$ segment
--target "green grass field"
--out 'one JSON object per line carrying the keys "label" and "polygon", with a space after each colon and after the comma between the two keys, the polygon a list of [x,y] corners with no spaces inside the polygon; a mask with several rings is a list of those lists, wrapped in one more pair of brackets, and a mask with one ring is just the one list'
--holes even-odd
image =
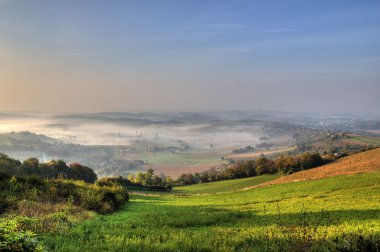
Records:
{"label": "green grass field", "polygon": [[273,180],[280,177],[279,175],[262,175],[264,176],[253,177],[238,179],[234,179],[222,181],[208,183],[191,185],[192,186],[186,186],[174,187],[172,192],[179,193],[202,194],[218,193],[242,189],[260,184],[266,182]]}
{"label": "green grass field", "polygon": [[374,138],[359,136],[357,136],[353,135],[355,136],[349,136],[351,137],[348,139],[352,139],[358,141],[359,143],[366,144],[371,144],[377,146],[375,145],[380,145],[380,139],[378,138]]}
{"label": "green grass field", "polygon": [[101,215],[55,234],[42,236],[44,245],[48,250],[61,251],[228,251],[277,251],[285,249],[296,251],[313,250],[318,251],[329,250],[322,241],[330,241],[345,234],[355,233],[380,234],[380,173],[374,173],[340,176],[317,180],[275,185],[247,190],[231,191],[249,183],[256,184],[258,179],[271,179],[266,177],[248,180],[238,183],[232,180],[206,185],[214,192],[226,192],[214,194],[197,194],[207,189],[197,185],[175,189],[186,194],[165,194],[131,195],[131,202],[125,205],[124,209],[112,215]]}

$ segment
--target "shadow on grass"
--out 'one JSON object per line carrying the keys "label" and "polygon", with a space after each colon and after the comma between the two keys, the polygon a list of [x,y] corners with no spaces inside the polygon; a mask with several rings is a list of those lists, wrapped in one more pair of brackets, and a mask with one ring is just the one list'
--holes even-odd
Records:
{"label": "shadow on grass", "polygon": [[[251,226],[258,227],[262,227],[275,225],[280,226],[298,226],[303,225],[306,220],[311,225],[323,226],[326,225],[338,225],[346,222],[349,223],[362,222],[380,219],[380,210],[375,209],[359,210],[344,210],[315,211],[302,209],[297,213],[287,213],[277,204],[267,204],[267,210],[270,206],[270,212],[263,209],[238,209],[243,205],[221,205],[203,206],[199,205],[183,206],[175,205],[175,198],[165,197],[153,194],[145,195],[136,194],[131,196],[132,202],[126,204],[122,209],[116,213],[119,222],[126,215],[133,215],[133,219],[128,220],[129,224],[135,227],[154,228],[166,227],[171,228],[196,228],[213,226],[232,227],[247,227]],[[114,215],[101,217],[102,220],[112,219]],[[261,202],[252,202],[247,205],[253,205]]]}
{"label": "shadow on grass", "polygon": [[306,220],[311,225],[337,225],[348,222],[376,220],[380,219],[380,211],[375,209],[361,210],[341,210],[319,211],[301,211],[298,213],[281,213],[281,209],[277,209],[268,214],[263,210],[237,210],[220,207],[222,208],[202,206],[179,206],[156,204],[151,204],[151,202],[137,202],[134,204],[144,204],[146,209],[137,216],[133,223],[134,226],[150,227],[161,227],[184,228],[218,226],[268,226],[272,225],[293,226],[302,225]]}
{"label": "shadow on grass", "polygon": [[[105,215],[96,221],[90,221],[77,226],[68,232],[59,234],[55,237],[46,237],[44,241],[46,246],[52,250],[75,251],[82,246],[84,251],[201,251],[215,251],[219,249],[226,251],[348,251],[371,251],[374,245],[377,250],[376,240],[379,234],[373,238],[359,233],[350,234],[336,228],[331,230],[335,233],[329,237],[323,237],[323,231],[331,226],[358,221],[378,220],[380,216],[380,210],[340,210],[317,212],[281,213],[281,209],[274,209],[267,215],[264,210],[245,210],[204,206],[181,206],[162,204],[158,196],[141,196],[141,201],[128,203],[132,208],[127,207],[124,211],[119,214]],[[318,226],[322,232],[322,236],[315,236],[313,226]],[[360,246],[355,250],[345,250],[347,245],[352,246]],[[349,237],[350,242],[346,243]]]}

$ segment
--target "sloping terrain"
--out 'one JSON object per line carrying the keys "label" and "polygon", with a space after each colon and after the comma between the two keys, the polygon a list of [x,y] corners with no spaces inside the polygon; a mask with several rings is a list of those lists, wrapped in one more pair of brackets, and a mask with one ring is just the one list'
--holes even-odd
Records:
{"label": "sloping terrain", "polygon": [[131,195],[131,200],[122,211],[109,215],[102,215],[57,233],[43,236],[43,243],[47,251],[191,251],[331,251],[331,246],[336,246],[337,250],[344,248],[352,234],[362,235],[362,238],[380,234],[380,207],[378,203],[380,199],[380,172],[348,176],[340,176],[303,182],[282,184],[246,190],[213,194],[163,194]]}
{"label": "sloping terrain", "polygon": [[278,179],[254,186],[254,187],[258,187],[270,185],[309,180],[318,179],[342,175],[365,173],[380,171],[380,148],[375,149],[363,152],[346,157],[340,159],[332,163],[316,168],[308,170],[295,173],[291,175],[282,177]]}
{"label": "sloping terrain", "polygon": [[176,193],[195,194],[206,194],[226,192],[236,190],[242,189],[248,187],[257,185],[277,179],[281,175],[263,175],[261,176],[251,177],[247,178],[233,179],[214,182],[197,184],[189,186],[174,187],[173,191]]}
{"label": "sloping terrain", "polygon": [[227,155],[226,158],[233,159],[251,159],[259,157],[263,155],[269,155],[287,152],[288,151],[296,150],[296,147],[284,147],[286,148],[282,148],[278,149],[279,148],[263,151],[258,151],[247,153],[235,154]]}

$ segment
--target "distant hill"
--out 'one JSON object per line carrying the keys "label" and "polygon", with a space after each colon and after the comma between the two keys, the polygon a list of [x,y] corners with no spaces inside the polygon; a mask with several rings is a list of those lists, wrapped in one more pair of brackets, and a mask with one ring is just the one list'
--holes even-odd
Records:
{"label": "distant hill", "polygon": [[282,177],[278,179],[261,184],[250,188],[259,187],[275,184],[279,184],[293,182],[325,178],[330,177],[341,175],[357,174],[362,173],[368,173],[378,171],[380,171],[380,148],[375,149],[363,152],[339,159],[332,163],[325,165],[321,166],[321,167],[295,173],[291,175]]}

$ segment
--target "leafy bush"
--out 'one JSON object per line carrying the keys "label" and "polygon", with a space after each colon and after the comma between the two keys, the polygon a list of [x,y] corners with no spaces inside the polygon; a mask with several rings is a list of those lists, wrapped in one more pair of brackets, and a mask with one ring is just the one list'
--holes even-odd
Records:
{"label": "leafy bush", "polygon": [[61,203],[66,204],[70,198],[72,200],[72,204],[88,210],[92,210],[101,213],[106,213],[114,211],[121,207],[121,205],[128,201],[129,197],[126,188],[117,185],[107,186],[100,186],[93,184],[89,184],[82,181],[62,180],[44,180],[39,177],[30,176],[26,177],[19,177],[13,176],[11,179],[0,181],[0,188],[1,192],[0,197],[0,214],[16,208],[17,203],[23,200],[45,203],[49,202],[54,204]]}
{"label": "leafy bush", "polygon": [[[93,214],[89,210],[104,214],[112,212],[120,208],[129,198],[126,188],[117,183],[95,184],[96,176],[92,169],[75,163],[68,166],[62,161],[52,161],[47,164],[40,164],[36,158],[30,158],[21,163],[0,153],[0,214],[4,214],[0,220],[0,251],[41,251],[42,247],[39,243],[34,233],[53,233],[58,230],[62,231],[71,226],[77,220]],[[18,215],[28,217],[13,217]],[[67,180],[69,178],[76,180]]]}
{"label": "leafy bush", "polygon": [[21,221],[15,220],[4,220],[0,222],[0,250],[5,252],[10,251],[42,251],[42,246],[38,241],[35,234],[29,231],[24,229]]}
{"label": "leafy bush", "polygon": [[129,200],[129,197],[126,188],[119,186],[115,185],[109,186],[100,186],[92,184],[87,184],[83,182],[78,181],[57,180],[49,182],[52,184],[55,192],[52,196],[54,201],[67,201],[68,197],[72,197],[75,205],[80,206],[86,209],[96,211],[100,213],[106,213],[114,211],[118,209],[121,205]]}

